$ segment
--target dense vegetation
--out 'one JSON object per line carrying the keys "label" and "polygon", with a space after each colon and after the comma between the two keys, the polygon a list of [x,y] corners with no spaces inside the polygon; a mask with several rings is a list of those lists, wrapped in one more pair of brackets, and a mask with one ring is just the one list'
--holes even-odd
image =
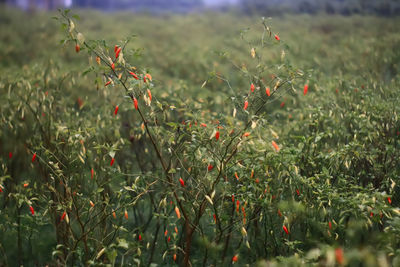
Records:
{"label": "dense vegetation", "polygon": [[70,12],[27,14],[5,7],[0,9],[0,89],[1,95],[0,156],[0,265],[150,265],[223,266],[233,264],[298,266],[305,265],[396,266],[400,264],[400,151],[399,91],[400,79],[400,20],[395,18],[290,15],[271,19],[244,17],[234,14],[205,14],[152,16],[126,13],[110,14],[86,11],[77,17]]}

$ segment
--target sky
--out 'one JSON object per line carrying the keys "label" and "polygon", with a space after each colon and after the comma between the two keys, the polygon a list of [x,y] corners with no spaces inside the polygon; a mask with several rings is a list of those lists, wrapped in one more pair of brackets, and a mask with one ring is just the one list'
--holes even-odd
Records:
{"label": "sky", "polygon": [[238,0],[204,0],[204,3],[207,5],[212,5],[229,4],[233,4],[238,2]]}

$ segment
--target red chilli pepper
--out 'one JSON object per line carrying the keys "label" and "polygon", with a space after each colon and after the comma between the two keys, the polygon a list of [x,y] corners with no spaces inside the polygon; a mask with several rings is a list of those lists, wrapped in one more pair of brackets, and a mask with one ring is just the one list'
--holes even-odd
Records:
{"label": "red chilli pepper", "polygon": [[32,206],[28,207],[30,208],[30,211],[33,216],[35,212],[33,207]]}
{"label": "red chilli pepper", "polygon": [[392,202],[391,197],[388,197],[387,200],[390,205]]}
{"label": "red chilli pepper", "polygon": [[138,101],[134,96],[133,100],[134,104],[136,110],[138,110]]}
{"label": "red chilli pepper", "polygon": [[119,107],[117,104],[114,111],[114,115],[116,116],[118,112]]}
{"label": "red chilli pepper", "polygon": [[306,95],[308,91],[308,84],[304,85],[303,95]]}
{"label": "red chilli pepper", "polygon": [[277,212],[279,217],[282,217],[282,214],[280,210],[278,208]]}
{"label": "red chilli pepper", "polygon": [[280,41],[280,37],[279,36],[275,34],[275,36],[274,36],[277,41]]}
{"label": "red chilli pepper", "polygon": [[209,170],[207,171],[211,171],[213,169],[213,165],[211,164],[209,164],[207,169]]}
{"label": "red chilli pepper", "polygon": [[283,224],[283,229],[288,236],[289,234],[289,232],[286,226],[284,225]]}
{"label": "red chilli pepper", "polygon": [[109,86],[107,85],[111,84],[111,81],[109,81],[105,83],[105,86]]}
{"label": "red chilli pepper", "polygon": [[133,76],[136,80],[139,80],[138,76],[133,72],[131,71],[128,73]]}
{"label": "red chilli pepper", "polygon": [[142,237],[140,233],[138,238],[140,242],[142,239]]}
{"label": "red chilli pepper", "polygon": [[116,53],[119,47],[118,45],[115,45],[114,49],[114,53]]}
{"label": "red chilli pepper", "polygon": [[218,141],[220,136],[220,132],[218,130],[215,135],[215,139]]}
{"label": "red chilli pepper", "polygon": [[248,107],[248,102],[247,99],[244,103],[244,105],[243,109],[246,110]]}
{"label": "red chilli pepper", "polygon": [[250,89],[251,89],[251,92],[254,92],[255,88],[255,86],[252,82]]}
{"label": "red chilli pepper", "polygon": [[200,126],[203,127],[207,127],[207,124],[203,123],[201,123]]}
{"label": "red chilli pepper", "polygon": [[11,152],[9,152],[9,159],[11,159],[13,155],[13,153]]}
{"label": "red chilli pepper", "polygon": [[186,186],[185,185],[184,180],[181,178],[179,178],[179,181],[182,187]]}
{"label": "red chilli pepper", "polygon": [[266,94],[269,98],[270,94],[271,96],[270,89],[268,86],[266,89]]}
{"label": "red chilli pepper", "polygon": [[66,216],[66,212],[64,211],[60,219],[60,222],[63,221]]}
{"label": "red chilli pepper", "polygon": [[35,160],[36,158],[36,153],[34,153],[32,157],[32,164]]}
{"label": "red chilli pepper", "polygon": [[76,53],[79,53],[80,51],[80,46],[77,44],[76,43],[75,49]]}
{"label": "red chilli pepper", "polygon": [[340,265],[342,265],[344,261],[343,250],[342,248],[336,248],[335,251],[336,262]]}
{"label": "red chilli pepper", "polygon": [[232,197],[232,201],[234,204],[235,198],[234,194],[233,193],[232,195],[231,199]]}
{"label": "red chilli pepper", "polygon": [[217,222],[216,216],[217,215],[213,214],[213,218],[215,223]]}
{"label": "red chilli pepper", "polygon": [[296,191],[296,192],[298,196],[300,196],[300,192],[297,188]]}
{"label": "red chilli pepper", "polygon": [[120,47],[116,50],[115,55],[116,60],[118,58],[121,51],[121,47]]}
{"label": "red chilli pepper", "polygon": [[330,220],[328,223],[329,230],[330,229],[332,229],[332,224]]}
{"label": "red chilli pepper", "polygon": [[91,172],[91,179],[93,179],[94,175],[94,169],[92,167]]}
{"label": "red chilli pepper", "polygon": [[113,158],[112,157],[110,164],[111,167],[114,163],[115,159]]}
{"label": "red chilli pepper", "polygon": [[280,106],[282,109],[285,105],[285,102],[281,102]]}
{"label": "red chilli pepper", "polygon": [[113,62],[111,66],[112,70],[115,70],[115,64]]}
{"label": "red chilli pepper", "polygon": [[232,258],[232,262],[237,262],[238,260],[238,256],[236,255],[235,254]]}

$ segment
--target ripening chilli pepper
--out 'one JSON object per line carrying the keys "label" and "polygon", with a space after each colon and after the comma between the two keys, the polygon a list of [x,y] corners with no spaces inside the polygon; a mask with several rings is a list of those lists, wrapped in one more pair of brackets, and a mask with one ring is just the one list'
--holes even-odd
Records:
{"label": "ripening chilli pepper", "polygon": [[341,248],[336,248],[335,251],[336,262],[340,265],[342,265],[344,261],[343,253],[343,249]]}
{"label": "ripening chilli pepper", "polygon": [[177,255],[175,253],[173,256],[173,260],[176,261],[177,257]]}
{"label": "ripening chilli pepper", "polygon": [[91,207],[94,207],[95,205],[90,199],[90,203],[89,201]]}
{"label": "ripening chilli pepper", "polygon": [[181,178],[179,178],[179,181],[182,187],[186,186],[185,185],[184,180]]}
{"label": "ripening chilli pepper", "polygon": [[112,70],[115,70],[115,64],[113,62],[111,65]]}
{"label": "ripening chilli pepper", "polygon": [[266,89],[266,93],[268,97],[272,94],[270,94],[270,89],[268,86]]}
{"label": "ripening chilli pepper", "polygon": [[255,88],[255,86],[252,82],[250,89],[251,89],[251,92],[254,92]]}
{"label": "ripening chilli pepper", "polygon": [[303,95],[306,95],[308,91],[308,84],[305,84],[304,86]]}
{"label": "ripening chilli pepper", "polygon": [[276,142],[274,141],[270,142],[272,143],[272,145],[276,151],[277,152],[281,151],[280,150],[280,149]]}
{"label": "ripening chilli pepper", "polygon": [[128,219],[128,213],[125,209],[124,215],[125,219]]}
{"label": "ripening chilli pepper", "polygon": [[117,50],[115,52],[115,58],[117,59],[118,58],[121,51],[121,47],[117,48]]}
{"label": "ripening chilli pepper", "polygon": [[238,260],[238,256],[236,255],[235,254],[232,258],[232,262],[237,262]]}
{"label": "ripening chilli pepper", "polygon": [[215,139],[218,141],[220,136],[220,132],[218,130],[215,135]]}
{"label": "ripening chilli pepper", "polygon": [[64,211],[60,219],[60,222],[63,221],[66,216],[66,212]]}
{"label": "ripening chilli pepper", "polygon": [[33,216],[35,212],[33,206],[28,207],[30,208],[30,211]]}
{"label": "ripening chilli pepper", "polygon": [[289,234],[288,228],[284,225],[283,224],[283,229],[288,236]]}
{"label": "ripening chilli pepper", "polygon": [[136,98],[134,96],[133,100],[134,104],[136,110],[138,110],[138,102]]}
{"label": "ripening chilli pepper", "polygon": [[24,183],[23,186],[25,188],[29,186],[29,183]]}
{"label": "ripening chilli pepper", "polygon": [[179,208],[176,206],[175,207],[175,212],[177,216],[178,219],[182,218],[181,217]]}
{"label": "ripening chilli pepper", "polygon": [[150,89],[147,89],[147,91],[150,102],[152,101],[152,95]]}
{"label": "ripening chilli pepper", "polygon": [[246,110],[248,107],[248,102],[247,99],[244,103],[244,105],[243,109]]}
{"label": "ripening chilli pepper", "polygon": [[134,72],[130,71],[129,74],[132,75],[136,80],[140,79],[138,77]]}
{"label": "ripening chilli pepper", "polygon": [[114,218],[115,220],[116,218],[116,214],[114,210],[112,213],[112,215]]}
{"label": "ripening chilli pepper", "polygon": [[145,76],[148,80],[152,81],[152,76],[148,73],[146,74],[145,75]]}

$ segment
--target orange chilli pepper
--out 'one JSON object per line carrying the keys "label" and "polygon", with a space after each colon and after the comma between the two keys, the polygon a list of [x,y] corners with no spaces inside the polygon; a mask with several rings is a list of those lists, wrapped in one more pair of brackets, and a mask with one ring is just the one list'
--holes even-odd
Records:
{"label": "orange chilli pepper", "polygon": [[267,96],[270,96],[270,88],[268,87],[267,86],[266,91]]}

